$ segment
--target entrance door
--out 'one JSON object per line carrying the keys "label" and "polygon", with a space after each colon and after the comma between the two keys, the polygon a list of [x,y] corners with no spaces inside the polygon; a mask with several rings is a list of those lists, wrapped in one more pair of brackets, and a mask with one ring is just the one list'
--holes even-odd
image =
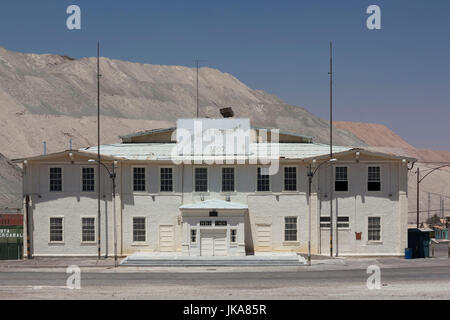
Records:
{"label": "entrance door", "polygon": [[272,249],[272,230],[271,225],[265,224],[259,224],[261,225],[257,225],[257,250],[260,251],[271,251]]}
{"label": "entrance door", "polygon": [[201,231],[201,237],[200,246],[201,256],[223,256],[227,255],[226,234],[226,230],[215,231],[211,231]]}
{"label": "entrance door", "polygon": [[173,225],[161,225],[160,227],[159,240],[160,251],[163,252],[169,252],[174,251],[174,229]]}

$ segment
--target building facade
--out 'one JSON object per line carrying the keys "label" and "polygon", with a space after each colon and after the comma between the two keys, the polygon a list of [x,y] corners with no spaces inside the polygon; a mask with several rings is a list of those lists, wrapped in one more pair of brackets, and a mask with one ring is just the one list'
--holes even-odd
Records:
{"label": "building facade", "polygon": [[[307,252],[310,243],[312,253],[330,255],[330,234],[334,255],[402,255],[407,245],[407,172],[414,159],[372,152],[359,148],[333,147],[333,157],[330,161],[329,146],[313,143],[311,138],[280,132],[275,133],[259,128],[251,128],[245,142],[239,152],[217,154],[173,151],[180,142],[177,127],[147,131],[122,137],[122,143],[100,146],[101,160],[100,173],[97,162],[97,146],[16,160],[24,168],[24,228],[30,234],[31,252],[33,256],[97,256],[100,239],[101,255],[113,255],[116,242],[117,254],[124,256],[137,252],[177,252],[183,255],[234,256],[272,252]],[[203,119],[205,126],[214,126],[224,130],[235,130],[243,119]],[[251,156],[275,148],[277,153],[270,153],[271,163]],[[100,221],[98,217],[98,187],[100,187]],[[330,220],[330,201],[334,206]]]}

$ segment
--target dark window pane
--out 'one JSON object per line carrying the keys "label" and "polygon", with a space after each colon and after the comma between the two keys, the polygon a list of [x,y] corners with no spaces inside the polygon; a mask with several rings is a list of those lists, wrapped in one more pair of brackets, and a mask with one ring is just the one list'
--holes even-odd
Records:
{"label": "dark window pane", "polygon": [[207,192],[208,190],[208,181],[207,168],[195,168],[195,192]]}
{"label": "dark window pane", "polygon": [[52,167],[54,168],[50,168],[50,172],[49,181],[50,186],[49,190],[53,192],[58,191],[62,191],[62,168],[58,167]]}
{"label": "dark window pane", "polygon": [[135,167],[137,168],[133,168],[133,190],[136,191],[145,191],[146,189],[146,182],[145,168],[141,167],[139,168]]}
{"label": "dark window pane", "polygon": [[160,171],[160,191],[165,192],[172,192],[173,190],[173,172],[172,168],[161,168]]}
{"label": "dark window pane", "polygon": [[285,167],[284,170],[284,190],[287,191],[297,191],[297,172],[296,167]]}
{"label": "dark window pane", "polygon": [[257,191],[270,191],[270,177],[269,175],[261,174],[261,168],[257,168]]}
{"label": "dark window pane", "polygon": [[335,191],[348,191],[348,181],[335,181]]}
{"label": "dark window pane", "polygon": [[222,168],[222,191],[225,192],[231,192],[235,191],[234,184],[235,184],[234,179],[234,168]]}

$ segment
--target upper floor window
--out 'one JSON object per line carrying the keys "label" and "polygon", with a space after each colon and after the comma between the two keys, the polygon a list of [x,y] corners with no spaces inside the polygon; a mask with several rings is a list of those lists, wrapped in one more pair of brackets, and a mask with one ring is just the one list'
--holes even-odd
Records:
{"label": "upper floor window", "polygon": [[225,167],[227,168],[222,168],[222,191],[225,192],[234,192],[235,190],[235,172],[234,168],[230,167]]}
{"label": "upper floor window", "polygon": [[50,220],[50,229],[49,227],[50,235],[50,242],[63,242],[64,238],[63,233],[63,218],[61,217],[51,217]]}
{"label": "upper floor window", "polygon": [[62,191],[62,168],[60,167],[51,167],[49,173],[49,190],[53,192],[54,191]]}
{"label": "upper floor window", "polygon": [[173,190],[173,168],[160,168],[160,191],[163,192],[172,192]]}
{"label": "upper floor window", "polygon": [[207,192],[208,190],[208,172],[207,168],[195,168],[194,175],[195,173],[195,192]]}
{"label": "upper floor window", "polygon": [[348,168],[346,167],[336,167],[335,170],[335,191],[348,191]]}
{"label": "upper floor window", "polygon": [[297,217],[285,217],[285,241],[297,241]]}
{"label": "upper floor window", "polygon": [[287,191],[297,191],[297,168],[295,167],[284,167],[284,190]]}
{"label": "upper floor window", "polygon": [[230,243],[236,243],[237,241],[237,230],[235,229],[230,229]]}
{"label": "upper floor window", "polygon": [[145,191],[146,189],[146,172],[145,167],[134,167],[133,170],[133,191]]}
{"label": "upper floor window", "polygon": [[82,170],[82,191],[85,192],[90,192],[95,191],[95,179],[94,168],[92,167],[83,167]]}
{"label": "upper floor window", "polygon": [[380,191],[381,189],[381,171],[379,166],[369,166],[368,169],[368,191]]}
{"label": "upper floor window", "polygon": [[267,174],[262,174],[261,169],[263,168],[258,167],[257,170],[257,191],[270,191],[270,176]]}

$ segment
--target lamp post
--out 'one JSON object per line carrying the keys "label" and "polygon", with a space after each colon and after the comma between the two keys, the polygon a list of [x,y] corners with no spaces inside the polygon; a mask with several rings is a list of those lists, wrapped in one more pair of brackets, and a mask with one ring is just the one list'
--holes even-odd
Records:
{"label": "lamp post", "polygon": [[[107,171],[112,181],[112,194],[113,208],[114,238],[114,259],[115,267],[119,266],[118,265],[117,248],[117,233],[116,216],[115,197],[116,193],[115,188],[115,181],[116,177],[115,168],[117,161],[113,161],[112,171],[110,171],[106,165],[102,162],[98,162],[98,161],[94,159],[90,159],[89,162],[96,162],[104,167]],[[100,175],[100,171],[98,174]],[[108,254],[106,251],[106,255]]]}
{"label": "lamp post", "polygon": [[[309,207],[309,214],[308,221],[309,219],[308,234],[308,257],[307,259],[309,267],[311,264],[311,214],[311,198],[312,180],[315,174],[318,170],[324,163],[337,161],[335,160],[338,160],[333,158],[327,161],[323,162],[316,167],[314,171],[312,171],[312,167],[311,164],[309,165],[308,178],[308,187]],[[311,161],[315,164],[316,160]],[[331,225],[330,223],[330,227],[331,229]]]}
{"label": "lamp post", "polygon": [[419,228],[419,199],[419,187],[421,182],[430,174],[435,171],[444,167],[450,167],[450,164],[446,164],[442,165],[433,169],[421,178],[420,177],[420,171],[418,167],[416,172],[417,176],[417,188],[416,211],[416,227]]}

